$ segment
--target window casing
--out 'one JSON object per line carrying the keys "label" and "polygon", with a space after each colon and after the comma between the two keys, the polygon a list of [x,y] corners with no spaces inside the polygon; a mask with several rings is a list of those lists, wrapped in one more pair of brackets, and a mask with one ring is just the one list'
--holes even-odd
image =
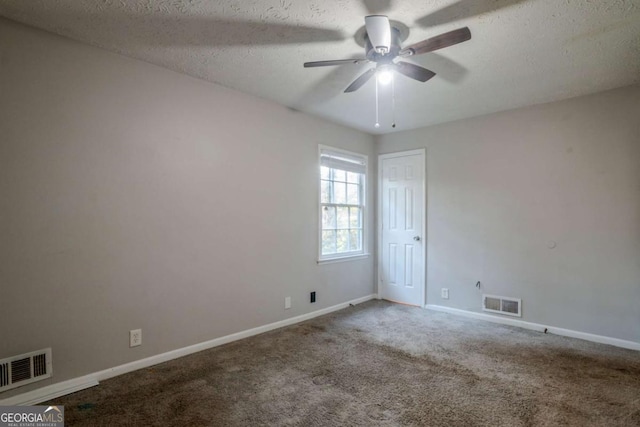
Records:
{"label": "window casing", "polygon": [[320,146],[320,238],[319,261],[363,255],[364,251],[365,186],[366,180],[367,158],[362,155],[332,148]]}

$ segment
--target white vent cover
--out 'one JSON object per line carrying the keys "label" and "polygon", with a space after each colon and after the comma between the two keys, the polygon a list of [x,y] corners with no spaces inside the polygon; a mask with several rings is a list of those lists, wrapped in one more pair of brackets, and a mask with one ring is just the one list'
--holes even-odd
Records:
{"label": "white vent cover", "polygon": [[488,295],[483,295],[483,310],[490,312],[508,315],[512,316],[521,317],[521,306],[522,302],[521,299],[500,296]]}
{"label": "white vent cover", "polygon": [[51,348],[40,350],[7,358],[0,360],[0,392],[1,392],[28,384],[48,378],[52,376],[52,352]]}

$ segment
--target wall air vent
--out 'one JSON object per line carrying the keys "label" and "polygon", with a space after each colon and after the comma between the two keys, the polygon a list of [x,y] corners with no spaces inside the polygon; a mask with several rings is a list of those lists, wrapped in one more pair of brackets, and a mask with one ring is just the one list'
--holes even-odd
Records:
{"label": "wall air vent", "polygon": [[500,296],[488,295],[483,295],[483,310],[489,312],[503,314],[512,316],[521,317],[521,306],[522,302],[521,299]]}
{"label": "wall air vent", "polygon": [[52,352],[51,348],[40,350],[7,358],[0,360],[0,392],[1,392],[28,384],[48,378],[52,377]]}

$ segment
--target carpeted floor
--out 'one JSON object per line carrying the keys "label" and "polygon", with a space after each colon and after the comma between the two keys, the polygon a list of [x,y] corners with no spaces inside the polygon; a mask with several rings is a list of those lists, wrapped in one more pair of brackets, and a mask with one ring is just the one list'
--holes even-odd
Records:
{"label": "carpeted floor", "polygon": [[398,426],[640,426],[640,352],[546,334],[380,301],[372,301],[296,325],[239,341],[105,381],[98,386],[49,402],[64,405],[67,425],[212,426]]}

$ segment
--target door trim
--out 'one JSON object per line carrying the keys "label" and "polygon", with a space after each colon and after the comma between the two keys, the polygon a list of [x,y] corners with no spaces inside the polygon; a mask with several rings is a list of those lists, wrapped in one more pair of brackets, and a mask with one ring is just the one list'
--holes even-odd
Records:
{"label": "door trim", "polygon": [[426,307],[426,275],[427,247],[426,243],[428,238],[426,224],[427,213],[426,184],[426,148],[417,149],[378,155],[377,198],[377,216],[376,220],[377,240],[377,288],[376,290],[378,299],[382,299],[381,282],[380,283],[382,260],[382,169],[383,160],[393,158],[417,155],[421,155],[421,165],[423,173],[422,189],[423,201],[422,230],[423,242],[425,242],[423,248],[423,258],[422,267],[420,272],[421,280],[421,307]]}

